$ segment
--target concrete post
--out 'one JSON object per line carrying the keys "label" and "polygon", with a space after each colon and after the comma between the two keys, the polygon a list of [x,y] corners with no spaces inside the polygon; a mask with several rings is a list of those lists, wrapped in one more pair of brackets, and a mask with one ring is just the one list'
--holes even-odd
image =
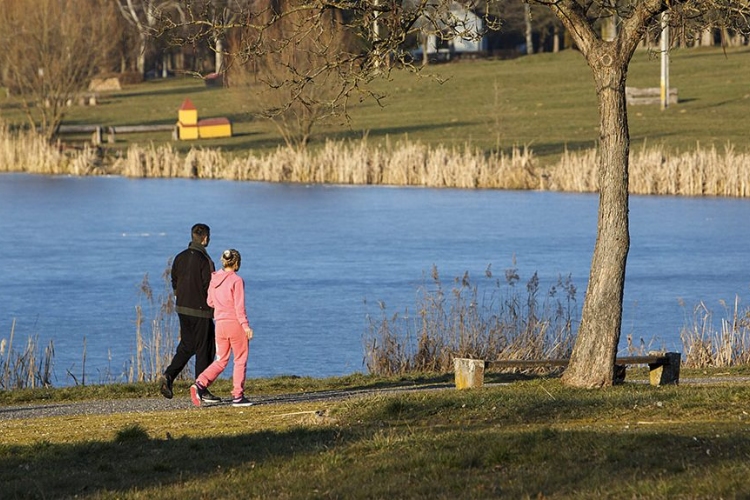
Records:
{"label": "concrete post", "polygon": [[483,383],[485,364],[484,360],[480,360],[461,358],[454,358],[455,384],[457,389],[462,389],[478,387],[482,387]]}
{"label": "concrete post", "polygon": [[681,353],[669,352],[664,353],[652,352],[648,355],[655,355],[664,356],[669,359],[669,364],[649,364],[650,372],[650,384],[654,386],[665,385],[670,384],[677,385],[679,380],[681,357]]}

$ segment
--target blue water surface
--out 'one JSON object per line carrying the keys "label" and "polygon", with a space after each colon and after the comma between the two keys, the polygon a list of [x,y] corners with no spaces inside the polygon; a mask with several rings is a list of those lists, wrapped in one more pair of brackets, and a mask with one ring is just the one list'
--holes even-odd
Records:
{"label": "blue water surface", "polygon": [[[251,378],[288,374],[322,377],[365,371],[363,343],[368,329],[368,314],[379,318],[379,302],[391,313],[413,311],[435,265],[446,288],[466,272],[478,284],[504,280],[504,269],[517,268],[522,288],[536,271],[545,291],[561,276],[570,276],[578,288],[577,307],[582,305],[596,233],[598,196],[545,192],[302,185],[179,179],[128,179],[116,177],[61,177],[3,174],[0,180],[0,338],[8,338],[13,328],[16,343],[37,335],[41,344],[54,340],[55,385],[68,385],[85,374],[90,383],[123,374],[135,353],[136,306],[149,307],[139,289],[145,275],[158,295],[166,285],[162,278],[170,258],[187,246],[194,222],[208,223],[213,230],[209,253],[217,258],[224,248],[235,247],[243,254],[242,276],[246,279],[248,315],[256,331],[247,372]],[[727,317],[725,308],[747,295],[750,282],[749,237],[750,201],[738,199],[631,196],[631,249],[628,262],[621,349],[629,336],[649,347],[681,350],[680,331],[701,302],[719,317]],[[489,265],[494,278],[484,277]]]}

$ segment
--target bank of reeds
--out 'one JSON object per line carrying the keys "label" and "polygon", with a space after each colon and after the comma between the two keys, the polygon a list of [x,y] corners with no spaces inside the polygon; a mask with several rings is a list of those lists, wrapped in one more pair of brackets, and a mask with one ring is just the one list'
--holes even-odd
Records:
{"label": "bank of reeds", "polygon": [[422,287],[414,315],[408,312],[389,314],[384,305],[380,304],[380,315],[368,318],[369,330],[365,340],[366,365],[370,373],[377,375],[390,375],[417,372],[449,373],[453,371],[453,357],[467,357],[479,359],[540,359],[569,357],[575,338],[574,330],[577,326],[576,288],[569,277],[560,277],[543,296],[538,275],[534,274],[525,285],[525,293],[520,286],[520,277],[514,268],[506,270],[503,280],[494,278],[490,266],[486,270],[484,280],[474,284],[467,273],[454,279],[451,288],[444,287],[437,268],[433,267],[429,280]]}
{"label": "bank of reeds", "polygon": [[[170,268],[169,264],[162,274],[162,292],[155,294],[147,273],[140,285],[139,290],[142,301],[136,307],[135,354],[131,359],[126,375],[127,382],[134,382],[155,381],[164,371],[169,364],[175,351],[176,344],[179,340],[179,326],[175,309],[174,295],[170,283]],[[180,378],[193,378],[192,371],[187,367],[180,375]]]}
{"label": "bank of reeds", "polygon": [[25,129],[11,130],[0,120],[0,172],[24,172],[49,175],[74,175],[78,176],[102,174],[106,172],[101,167],[101,159],[96,149],[87,145],[77,149],[64,150],[60,145],[52,145],[40,134]]}
{"label": "bank of reeds", "polygon": [[[671,154],[660,147],[650,147],[644,146],[631,152],[629,172],[629,186],[631,194],[656,195],[750,197],[750,155],[736,152],[730,143],[721,148],[713,146],[705,148],[697,145],[694,151]],[[550,170],[549,176],[545,177],[544,189],[571,192],[594,192],[598,191],[597,160],[597,152],[592,150],[577,153],[565,152],[558,164]]]}
{"label": "bank of reeds", "polygon": [[[298,150],[284,147],[260,156],[228,154],[218,150],[195,147],[183,155],[170,145],[131,145],[124,155],[108,158],[102,150],[86,146],[68,151],[48,144],[39,135],[26,131],[12,131],[0,125],[0,171],[46,174],[91,175],[109,174],[131,177],[222,179],[244,181],[417,186],[447,188],[524,189],[578,192],[597,192],[597,150],[567,151],[551,166],[540,166],[530,147],[516,147],[509,152],[487,153],[467,145],[463,147],[430,147],[404,139],[375,145],[364,139],[357,141],[328,141],[318,149]],[[630,190],[632,194],[750,197],[750,154],[737,152],[728,144],[722,148],[697,146],[692,152],[671,152],[660,146],[643,146],[630,153]]]}
{"label": "bank of reeds", "polygon": [[0,340],[0,389],[6,390],[30,388],[47,387],[52,386],[52,365],[54,354],[53,342],[43,349],[39,345],[37,336],[30,336],[19,351],[15,344],[15,320],[13,320],[9,337]]}
{"label": "bank of reeds", "polygon": [[509,154],[494,154],[487,157],[480,152],[465,148],[461,150],[442,147],[430,149],[421,144],[404,142],[388,143],[383,146],[371,146],[365,140],[358,142],[327,142],[318,150],[297,150],[289,148],[280,148],[264,156],[249,155],[242,157],[225,155],[218,151],[206,149],[192,149],[185,155],[180,155],[169,146],[131,146],[125,157],[115,162],[111,171],[130,177],[184,177],[249,181],[346,184],[362,185],[366,184],[466,188],[524,189],[536,184],[533,168],[533,154],[526,148],[516,148]]}
{"label": "bank of reeds", "polygon": [[691,315],[686,315],[685,324],[681,332],[681,338],[684,350],[682,357],[684,366],[689,368],[726,367],[750,364],[750,308],[741,308],[739,304],[739,298],[735,298],[735,302],[731,307],[724,304],[724,315],[720,317],[718,328],[714,323],[714,313],[702,302],[695,306]]}

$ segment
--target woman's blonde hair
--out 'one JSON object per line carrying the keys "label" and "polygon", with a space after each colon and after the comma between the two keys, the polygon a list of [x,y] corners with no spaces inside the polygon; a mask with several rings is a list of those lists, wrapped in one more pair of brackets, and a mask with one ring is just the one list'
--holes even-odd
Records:
{"label": "woman's blonde hair", "polygon": [[223,267],[228,267],[233,269],[236,271],[240,269],[241,261],[241,255],[237,250],[233,249],[226,249],[222,254],[221,259]]}

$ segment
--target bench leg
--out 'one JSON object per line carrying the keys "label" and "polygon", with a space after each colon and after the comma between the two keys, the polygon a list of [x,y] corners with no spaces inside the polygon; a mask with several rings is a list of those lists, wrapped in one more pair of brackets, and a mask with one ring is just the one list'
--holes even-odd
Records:
{"label": "bench leg", "polygon": [[455,384],[457,389],[462,389],[478,387],[482,387],[483,383],[485,366],[484,360],[480,360],[461,358],[454,358]]}
{"label": "bench leg", "polygon": [[668,358],[669,362],[663,364],[659,363],[649,364],[650,374],[650,384],[653,386],[667,385],[672,384],[677,385],[679,381],[681,354],[679,353],[668,352],[663,354]]}

